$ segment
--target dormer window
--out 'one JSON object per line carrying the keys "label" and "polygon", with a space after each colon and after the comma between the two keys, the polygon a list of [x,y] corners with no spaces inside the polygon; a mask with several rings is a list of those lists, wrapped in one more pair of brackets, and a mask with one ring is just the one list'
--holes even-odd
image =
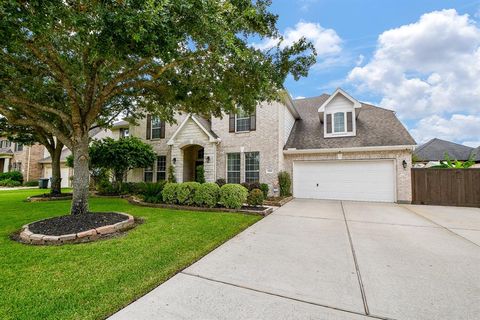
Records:
{"label": "dormer window", "polygon": [[326,137],[331,136],[340,136],[347,135],[345,136],[353,135],[354,131],[353,122],[353,111],[340,111],[342,112],[327,113],[325,117],[326,117],[326,129],[325,131]]}
{"label": "dormer window", "polygon": [[341,89],[337,89],[320,107],[318,111],[320,116],[320,122],[322,122],[324,126],[324,137],[329,138],[351,136],[356,136],[356,117],[360,113],[361,104]]}

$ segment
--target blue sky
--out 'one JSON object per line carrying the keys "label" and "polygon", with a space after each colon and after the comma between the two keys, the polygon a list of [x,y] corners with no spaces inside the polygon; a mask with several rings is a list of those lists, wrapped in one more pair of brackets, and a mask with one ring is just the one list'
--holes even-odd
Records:
{"label": "blue sky", "polygon": [[[309,76],[298,81],[288,79],[285,85],[293,97],[309,97],[331,92],[337,87],[342,87],[359,100],[373,103],[394,110],[419,143],[434,137],[442,138],[474,146],[480,145],[480,26],[480,1],[451,1],[429,0],[416,1],[372,0],[339,1],[331,0],[273,0],[271,10],[279,15],[278,26],[287,43],[303,35],[315,43],[319,54],[317,63],[312,69]],[[268,47],[269,43],[267,38],[256,45]]]}

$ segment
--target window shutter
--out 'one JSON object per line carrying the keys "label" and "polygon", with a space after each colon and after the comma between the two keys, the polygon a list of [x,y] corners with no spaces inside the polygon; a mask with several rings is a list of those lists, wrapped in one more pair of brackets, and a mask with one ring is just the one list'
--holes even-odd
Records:
{"label": "window shutter", "polygon": [[256,129],[256,113],[254,112],[250,117],[250,131],[255,131]]}
{"label": "window shutter", "polygon": [[229,132],[235,132],[235,115],[234,113],[230,113],[229,118]]}
{"label": "window shutter", "polygon": [[347,132],[353,132],[353,119],[352,115],[353,116],[352,112],[347,112]]}
{"label": "window shutter", "polygon": [[347,131],[349,132],[353,132],[353,113],[351,112],[347,112]]}
{"label": "window shutter", "polygon": [[147,119],[146,134],[146,139],[149,140],[151,139],[151,115],[149,115],[151,114],[147,115]]}
{"label": "window shutter", "polygon": [[163,138],[161,139],[165,138],[165,127],[166,125],[164,121],[162,120],[160,123],[161,127],[160,128],[160,138]]}
{"label": "window shutter", "polygon": [[327,114],[326,119],[327,133],[332,133],[332,116],[331,114]]}

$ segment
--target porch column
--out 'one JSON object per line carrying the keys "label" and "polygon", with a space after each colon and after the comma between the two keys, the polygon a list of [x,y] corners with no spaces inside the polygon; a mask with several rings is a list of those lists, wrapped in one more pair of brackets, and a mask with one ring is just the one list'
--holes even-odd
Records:
{"label": "porch column", "polygon": [[10,159],[11,158],[4,158],[4,163],[3,172],[7,172],[9,171]]}

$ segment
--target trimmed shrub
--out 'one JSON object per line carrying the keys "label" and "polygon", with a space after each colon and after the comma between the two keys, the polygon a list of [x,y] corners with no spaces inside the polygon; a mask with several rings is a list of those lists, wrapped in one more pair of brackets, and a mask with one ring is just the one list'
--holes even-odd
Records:
{"label": "trimmed shrub", "polygon": [[220,187],[221,187],[226,184],[226,180],[222,178],[218,179],[217,179],[215,183]]}
{"label": "trimmed shrub", "polygon": [[179,184],[177,183],[169,182],[164,185],[163,191],[162,189],[162,198],[164,202],[169,204],[173,204],[177,203],[177,192]]}
{"label": "trimmed shrub", "polygon": [[33,187],[35,186],[39,186],[39,181],[37,180],[32,180],[24,182],[24,186],[29,186]]}
{"label": "trimmed shrub", "polygon": [[9,179],[3,179],[5,180],[0,180],[0,186],[7,187],[14,187],[21,186],[21,182],[15,180]]}
{"label": "trimmed shrub", "polygon": [[246,202],[248,194],[248,190],[240,184],[224,184],[220,189],[220,201],[226,208],[239,209]]}
{"label": "trimmed shrub", "polygon": [[21,183],[23,183],[23,176],[21,172],[19,171],[12,171],[8,172],[0,173],[0,180],[9,180],[17,181]]}
{"label": "trimmed shrub", "polygon": [[264,183],[262,183],[261,182],[259,190],[260,189],[263,193],[264,197],[265,200],[268,196],[269,187],[268,184]]}
{"label": "trimmed shrub", "polygon": [[205,177],[204,165],[200,165],[196,167],[196,182],[200,183],[202,184],[206,182]]}
{"label": "trimmed shrub", "polygon": [[194,196],[194,203],[199,206],[209,207],[210,208],[215,207],[219,200],[220,194],[220,187],[215,183],[205,183],[200,185]]}
{"label": "trimmed shrub", "polygon": [[175,183],[177,182],[175,172],[175,167],[173,165],[169,165],[168,167],[167,174],[167,182],[171,183]]}
{"label": "trimmed shrub", "polygon": [[[131,182],[122,182],[120,186],[120,193],[123,194],[129,194],[133,195],[137,194],[144,195],[147,185],[147,183],[143,182],[137,182],[139,183]],[[162,190],[165,183],[164,184],[163,180],[162,182],[157,182],[161,184],[162,184]]]}
{"label": "trimmed shrub", "polygon": [[258,189],[254,189],[248,193],[247,202],[250,206],[258,206],[263,204],[264,196],[262,190]]}
{"label": "trimmed shrub", "polygon": [[142,193],[143,198],[145,202],[154,203],[158,203],[162,202],[162,192],[165,185],[165,183],[163,182],[160,182],[156,183],[145,183],[144,185],[144,189]]}
{"label": "trimmed shrub", "polygon": [[282,171],[278,173],[278,180],[280,191],[280,196],[290,196],[291,184],[291,179],[289,173],[285,171]]}
{"label": "trimmed shrub", "polygon": [[177,191],[177,199],[179,204],[186,205],[190,205],[194,204],[194,197],[196,192],[199,188],[201,184],[197,182],[186,182],[178,184]]}
{"label": "trimmed shrub", "polygon": [[107,180],[102,180],[97,186],[97,190],[99,194],[104,195],[119,195],[120,193],[120,185],[116,184],[112,184],[111,182]]}

